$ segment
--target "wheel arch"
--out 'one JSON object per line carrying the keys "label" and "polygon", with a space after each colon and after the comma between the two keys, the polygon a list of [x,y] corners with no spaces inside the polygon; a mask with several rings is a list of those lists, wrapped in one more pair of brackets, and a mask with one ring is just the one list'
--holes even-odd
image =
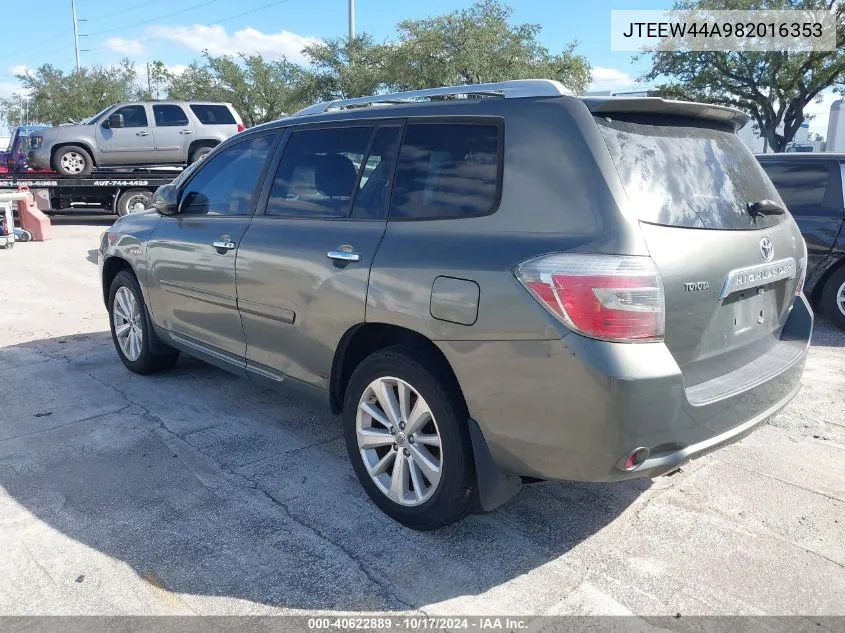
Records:
{"label": "wheel arch", "polygon": [[91,145],[85,141],[63,141],[55,144],[51,149],[50,160],[52,164],[58,151],[64,147],[73,146],[79,147],[87,151],[92,161],[92,166],[97,166],[97,159]]}
{"label": "wheel arch", "polygon": [[815,307],[819,306],[824,288],[829,279],[839,270],[845,266],[845,257],[841,257],[841,258],[834,260],[824,271],[814,284],[810,296],[811,304]]}
{"label": "wheel arch", "polygon": [[364,323],[352,327],[344,333],[336,349],[331,370],[329,388],[329,401],[332,412],[338,414],[342,412],[345,391],[353,371],[364,358],[381,349],[396,345],[404,345],[420,350],[439,373],[452,382],[466,413],[466,421],[470,435],[481,507],[486,511],[492,511],[512,498],[521,489],[521,478],[504,472],[496,465],[478,422],[470,416],[466,400],[454,370],[442,350],[430,339],[414,330],[386,323]]}
{"label": "wheel arch", "polygon": [[126,269],[134,275],[137,281],[138,276],[128,261],[119,256],[112,256],[104,260],[102,274],[102,291],[104,303],[107,305],[111,285],[118,273]]}
{"label": "wheel arch", "polygon": [[191,142],[188,149],[188,159],[189,161],[192,155],[197,149],[205,147],[214,148],[222,142],[218,139],[205,138],[207,139],[198,139]]}
{"label": "wheel arch", "polygon": [[465,408],[466,404],[458,379],[448,360],[440,348],[425,336],[411,329],[385,323],[363,323],[352,327],[344,333],[335,351],[330,377],[329,391],[331,411],[336,414],[341,413],[345,392],[350,378],[355,369],[364,358],[382,349],[397,345],[403,345],[417,349],[436,365],[436,369],[443,372],[447,379],[456,387]]}

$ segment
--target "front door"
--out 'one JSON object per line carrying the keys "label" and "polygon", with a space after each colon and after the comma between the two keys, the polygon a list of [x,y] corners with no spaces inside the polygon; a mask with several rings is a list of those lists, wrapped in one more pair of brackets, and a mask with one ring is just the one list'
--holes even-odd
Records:
{"label": "front door", "polygon": [[100,150],[100,165],[132,165],[145,162],[149,163],[154,162],[155,148],[153,141],[153,131],[148,118],[147,106],[142,104],[124,106],[109,114],[123,114],[123,128],[104,127],[108,117],[98,127],[97,139]]}
{"label": "front door", "polygon": [[155,162],[160,164],[175,163],[186,163],[188,159],[188,149],[195,133],[194,127],[184,110],[181,106],[173,104],[154,104],[152,107],[155,124],[154,131],[155,155]]}
{"label": "front door", "polygon": [[238,302],[247,342],[247,367],[269,379],[282,380],[287,376],[321,387],[327,387],[334,352],[344,332],[363,321],[370,267],[386,227],[387,195],[402,124],[358,122],[340,126],[292,130],[274,173],[273,182],[258,213],[242,239],[237,260]]}
{"label": "front door", "polygon": [[155,321],[185,344],[200,346],[206,351],[236,362],[244,356],[244,337],[236,302],[235,265],[239,244],[250,223],[255,206],[256,192],[263,175],[264,167],[278,139],[278,135],[266,134],[249,138],[226,148],[196,170],[179,192],[180,209],[177,215],[162,217],[148,241],[147,257],[151,282],[150,300]]}

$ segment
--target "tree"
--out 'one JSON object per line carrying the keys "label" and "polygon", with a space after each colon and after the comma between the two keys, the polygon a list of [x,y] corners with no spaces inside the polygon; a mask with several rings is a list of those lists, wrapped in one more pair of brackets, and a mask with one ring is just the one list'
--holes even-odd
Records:
{"label": "tree", "polygon": [[793,138],[806,118],[804,110],[809,103],[821,100],[821,91],[845,82],[845,51],[841,48],[845,42],[845,10],[843,4],[827,0],[682,0],[673,7],[680,10],[751,9],[829,9],[835,7],[837,19],[837,51],[790,52],[786,51],[748,52],[743,51],[661,52],[652,53],[652,68],[641,80],[651,82],[670,80],[658,86],[657,91],[664,96],[731,106],[749,113],[771,148],[780,153]]}
{"label": "tree", "polygon": [[304,72],[301,67],[283,58],[279,60],[267,60],[259,55],[222,56],[216,57],[204,52],[204,63],[195,62],[179,76],[170,75],[169,97],[177,99],[197,99],[222,101],[232,103],[248,125],[252,126],[277,119],[298,109],[304,105],[302,92]]}
{"label": "tree", "polygon": [[115,67],[96,66],[84,68],[67,73],[49,64],[44,65],[30,73],[17,75],[22,87],[22,92],[28,95],[30,111],[37,112],[37,119],[41,122],[55,125],[79,121],[92,116],[104,108],[114,103],[136,99],[142,95],[136,83],[136,74],[134,66],[127,58]]}
{"label": "tree", "polygon": [[495,0],[481,0],[467,9],[432,18],[402,21],[398,24],[399,38],[391,52],[389,70],[390,83],[398,88],[413,89],[445,85],[482,83],[524,78],[546,78],[557,79],[575,92],[583,92],[590,80],[590,66],[584,57],[574,53],[576,42],[571,42],[561,53],[553,54],[536,40],[542,28],[537,24],[510,25],[513,9]]}
{"label": "tree", "polygon": [[304,76],[303,96],[311,97],[310,101],[342,99],[374,94],[384,88],[388,82],[386,67],[386,60],[391,51],[389,45],[376,45],[370,35],[362,34],[350,41],[346,38],[331,40],[311,45],[302,51],[310,59],[313,69]]}

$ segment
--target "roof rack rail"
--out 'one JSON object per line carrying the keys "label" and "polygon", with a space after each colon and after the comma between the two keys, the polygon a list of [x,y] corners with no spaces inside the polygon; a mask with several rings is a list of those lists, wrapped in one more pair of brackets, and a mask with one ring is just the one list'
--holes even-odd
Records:
{"label": "roof rack rail", "polygon": [[526,79],[489,83],[442,87],[370,96],[317,103],[296,112],[294,116],[298,116],[323,113],[328,111],[378,105],[394,105],[442,96],[489,97],[512,98],[569,96],[573,93],[556,80],[540,79]]}

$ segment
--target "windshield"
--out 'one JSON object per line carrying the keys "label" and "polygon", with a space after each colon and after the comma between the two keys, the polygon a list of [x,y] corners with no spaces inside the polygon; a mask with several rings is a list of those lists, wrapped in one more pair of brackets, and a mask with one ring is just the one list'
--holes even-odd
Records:
{"label": "windshield", "polygon": [[91,125],[95,124],[97,120],[109,110],[114,106],[108,106],[92,117],[88,119],[83,120],[83,124]]}
{"label": "windshield", "polygon": [[661,115],[643,115],[624,114],[595,118],[629,199],[634,205],[642,222],[676,227],[733,230],[751,230],[773,226],[789,216],[783,215],[759,215],[755,217],[748,213],[748,204],[765,200],[781,200],[774,187],[752,154],[730,127],[702,119]]}

